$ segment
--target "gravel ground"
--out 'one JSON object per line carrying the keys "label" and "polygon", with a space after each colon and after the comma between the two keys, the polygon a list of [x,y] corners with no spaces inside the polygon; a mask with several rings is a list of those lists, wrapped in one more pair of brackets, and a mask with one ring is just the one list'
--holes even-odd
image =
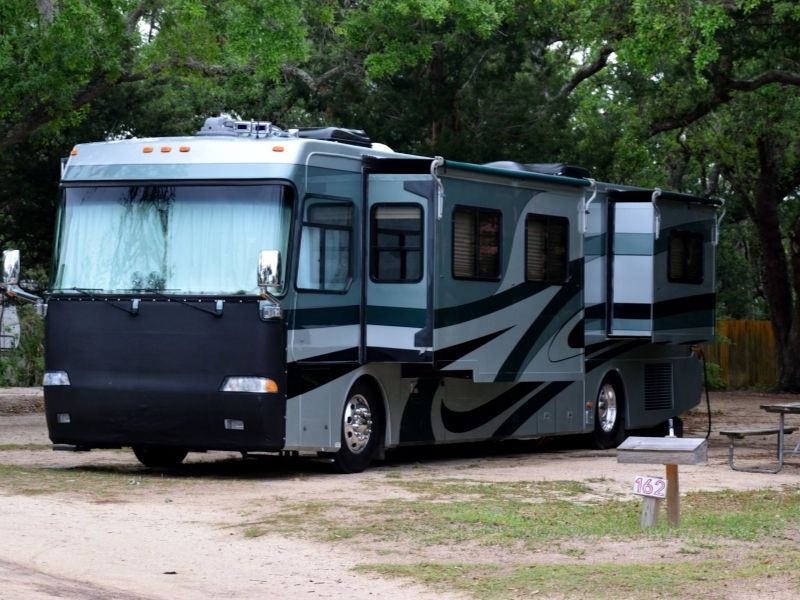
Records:
{"label": "gravel ground", "polygon": [[[619,465],[614,451],[594,451],[562,444],[545,451],[510,446],[480,451],[433,450],[394,454],[364,473],[341,477],[313,461],[240,461],[231,453],[191,454],[184,473],[165,473],[165,489],[139,480],[143,470],[129,451],[96,451],[78,454],[50,451],[39,389],[0,389],[0,466],[52,469],[56,472],[104,473],[124,478],[131,486],[116,497],[60,492],[32,495],[0,489],[0,600],[63,598],[70,600],[112,598],[131,600],[246,598],[292,599],[346,597],[350,600],[461,599],[465,597],[353,571],[353,566],[387,559],[377,548],[345,542],[324,542],[275,534],[249,539],[232,526],[258,511],[281,511],[285,506],[322,499],[341,503],[343,520],[357,518],[359,504],[397,496],[394,480],[449,481],[460,479],[494,482],[563,480],[588,481],[605,489],[604,494],[628,495],[638,465]],[[788,466],[778,475],[734,473],[727,466],[726,441],[714,432],[733,425],[774,425],[775,418],[758,409],[767,400],[797,400],[760,394],[714,394],[712,398],[713,432],[709,441],[709,464],[681,468],[681,491],[764,488],[800,485],[800,466]],[[768,596],[773,600],[797,600],[794,581],[763,580],[752,589],[735,589],[726,597],[749,600]],[[393,548],[391,554],[422,562],[433,559],[439,562],[465,560],[455,544],[447,556],[429,556],[425,548]],[[741,452],[742,459],[768,461],[774,457],[774,439],[748,439]],[[705,434],[706,414],[698,409],[686,420],[687,435],[700,437]],[[620,562],[640,560],[641,547],[608,548]],[[544,550],[532,560],[547,562],[549,556]]]}

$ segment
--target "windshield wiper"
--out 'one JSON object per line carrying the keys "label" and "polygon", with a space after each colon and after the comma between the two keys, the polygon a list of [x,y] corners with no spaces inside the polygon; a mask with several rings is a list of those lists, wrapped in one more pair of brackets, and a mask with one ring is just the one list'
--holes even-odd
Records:
{"label": "windshield wiper", "polygon": [[109,306],[113,307],[135,316],[139,312],[136,310],[126,308],[118,303],[118,301],[111,301],[107,298],[102,297],[96,293],[104,290],[96,288],[83,288],[73,287],[71,288],[62,288],[53,291],[74,291],[97,301],[105,301]]}
{"label": "windshield wiper", "polygon": [[[177,301],[169,295],[162,293],[164,290],[153,288],[136,288],[131,291],[151,294],[159,298],[179,304],[211,315],[216,317],[220,317],[222,316],[224,300],[215,300],[215,307],[213,311],[201,307],[195,304],[182,301]],[[178,290],[168,290],[171,291],[180,291]]]}
{"label": "windshield wiper", "polygon": [[[111,295],[107,292],[98,288],[83,288],[73,287],[71,288],[62,288],[54,291],[68,292],[71,291],[77,292],[94,300],[99,301],[105,301],[111,306],[134,316],[138,314],[139,303],[137,298],[132,299],[132,308],[126,308],[117,301],[111,301],[103,296]],[[177,301],[172,297],[163,293],[164,290],[153,288],[134,288],[136,289],[125,290],[125,293],[138,293],[151,294],[159,298],[172,302],[218,317],[222,316],[224,300],[215,300],[215,307],[212,311],[188,302],[181,301]],[[102,296],[96,292],[103,292]],[[171,289],[167,291],[180,291]]]}

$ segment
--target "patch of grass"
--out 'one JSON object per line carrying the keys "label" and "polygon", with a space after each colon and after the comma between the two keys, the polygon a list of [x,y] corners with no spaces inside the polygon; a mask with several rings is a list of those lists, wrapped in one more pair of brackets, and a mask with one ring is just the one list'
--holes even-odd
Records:
{"label": "patch of grass", "polygon": [[5,451],[15,451],[22,450],[29,451],[48,450],[52,450],[52,445],[48,444],[36,444],[32,443],[18,444],[11,443],[13,444],[0,444],[0,452]]}
{"label": "patch of grass", "polygon": [[258,522],[242,523],[238,527],[259,526],[286,533],[301,533],[325,540],[351,539],[361,537],[377,542],[398,541],[412,546],[449,545],[464,542],[493,546],[512,551],[521,548],[533,550],[565,540],[583,540],[602,539],[633,540],[666,538],[682,540],[690,546],[722,540],[754,541],[800,525],[800,490],[787,488],[777,490],[705,492],[690,494],[683,499],[681,528],[670,528],[662,518],[659,526],[646,531],[640,530],[640,504],[638,500],[595,500],[590,503],[578,501],[580,495],[592,491],[589,487],[577,482],[524,482],[490,483],[466,480],[400,480],[388,482],[417,495],[416,499],[390,499],[360,505],[355,518],[342,518],[342,507],[323,502],[290,505],[278,515],[271,515]]}
{"label": "patch of grass", "polygon": [[107,500],[129,495],[139,488],[151,491],[169,488],[170,480],[157,474],[144,473],[122,468],[113,470],[85,467],[62,468],[40,467],[26,467],[14,465],[0,464],[0,488],[12,494],[33,495],[62,493],[82,495],[89,495]]}
{"label": "patch of grass", "polygon": [[698,586],[712,586],[712,597],[727,597],[725,589],[736,590],[737,583],[758,577],[795,575],[800,555],[796,550],[774,556],[768,562],[756,554],[735,563],[715,560],[687,562],[665,561],[641,564],[626,564],[617,562],[585,565],[542,565],[538,564],[512,565],[452,563],[384,564],[358,565],[357,571],[407,578],[439,589],[465,592],[481,600],[501,600],[525,597],[582,597],[604,599],[655,597],[678,598],[692,597]]}
{"label": "patch of grass", "polygon": [[328,539],[337,539],[335,521],[326,517],[326,512],[330,507],[322,502],[308,502],[292,505],[273,515],[229,526],[231,528],[242,528],[244,537],[254,538],[273,533],[289,535],[297,535],[310,528],[316,531],[321,538]]}
{"label": "patch of grass", "polygon": [[411,480],[393,481],[389,483],[410,492],[422,496],[426,499],[450,499],[468,496],[474,496],[480,500],[503,500],[513,499],[533,501],[565,497],[574,497],[593,492],[591,488],[582,482],[566,480],[527,482],[508,482],[500,483],[461,479],[423,480]]}
{"label": "patch of grass", "polygon": [[696,534],[700,538],[716,537],[752,541],[800,524],[800,490],[785,488],[748,491],[699,492],[687,494],[681,501],[681,530]]}

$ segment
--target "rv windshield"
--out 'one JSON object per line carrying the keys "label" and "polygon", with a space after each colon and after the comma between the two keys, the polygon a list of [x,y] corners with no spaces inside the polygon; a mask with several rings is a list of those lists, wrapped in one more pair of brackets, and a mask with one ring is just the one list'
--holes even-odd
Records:
{"label": "rv windshield", "polygon": [[251,185],[141,185],[118,187],[67,187],[62,201],[56,255],[57,267],[53,284],[54,291],[124,292],[147,291],[167,294],[258,294],[256,269],[260,250],[280,250],[286,264],[291,211],[291,196],[286,186],[273,184]]}

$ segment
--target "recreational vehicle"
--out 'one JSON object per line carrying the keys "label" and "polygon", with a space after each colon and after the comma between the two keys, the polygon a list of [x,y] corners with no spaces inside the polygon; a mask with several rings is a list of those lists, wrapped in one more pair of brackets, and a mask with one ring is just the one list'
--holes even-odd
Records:
{"label": "recreational vehicle", "polygon": [[[562,434],[587,434],[599,448],[616,445],[626,430],[650,428],[695,406],[699,400],[699,364],[690,347],[712,337],[714,324],[714,258],[719,200],[596,182],[583,170],[563,165],[475,164],[396,153],[355,130],[328,128],[283,131],[269,123],[238,121],[225,116],[209,119],[197,136],[113,141],[77,145],[64,163],[51,284],[41,308],[46,315],[45,404],[49,434],[55,447],[84,450],[130,446],[145,466],[175,466],[191,451],[312,453],[330,457],[343,472],[359,472],[387,449],[407,445],[550,437]],[[5,293],[36,300],[18,287],[19,255],[9,250],[3,263]]]}

